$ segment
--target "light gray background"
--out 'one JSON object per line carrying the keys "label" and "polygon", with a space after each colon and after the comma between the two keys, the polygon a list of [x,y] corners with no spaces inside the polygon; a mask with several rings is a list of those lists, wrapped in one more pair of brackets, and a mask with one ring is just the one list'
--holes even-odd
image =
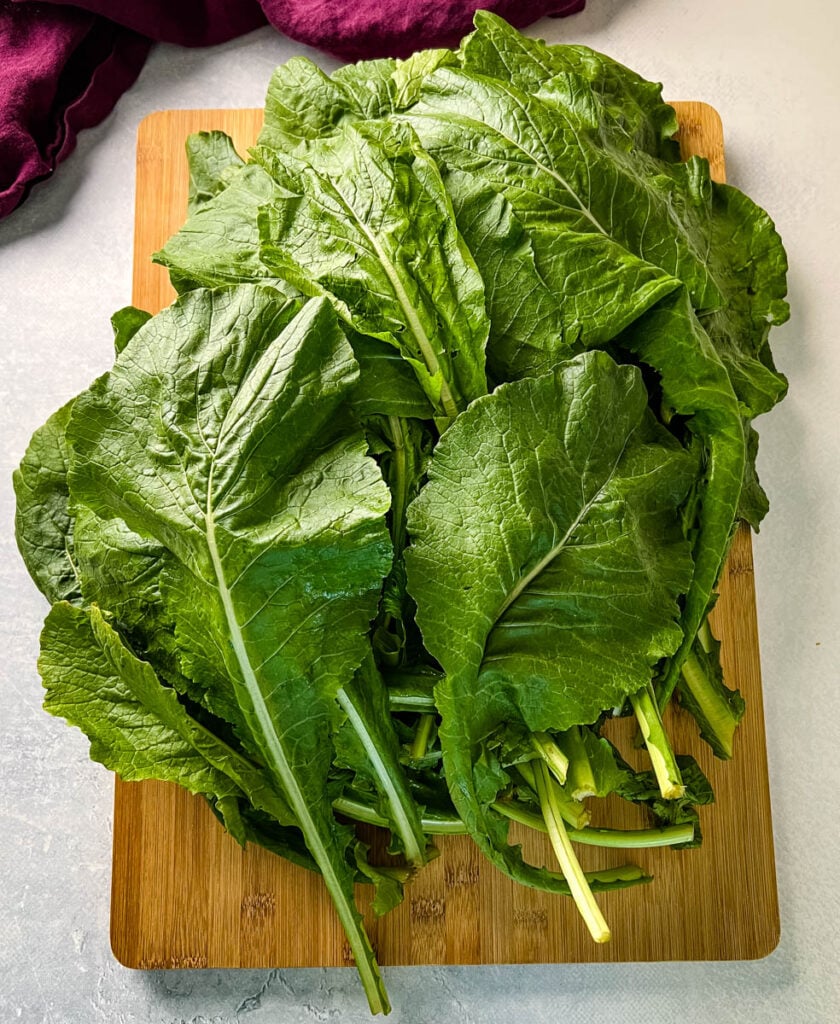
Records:
{"label": "light gray background", "polygon": [[[545,20],[529,31],[552,40],[592,44],[664,84],[667,98],[710,101],[724,117],[729,178],[772,212],[789,250],[793,318],[773,340],[779,366],[790,378],[790,397],[760,426],[762,441],[760,469],[773,509],[755,545],[765,700],[783,935],[778,951],[762,963],[386,969],[396,1022],[509,1022],[829,1022],[840,1020],[838,822],[838,548],[840,544],[840,410],[838,135],[840,4],[824,0],[592,0],[586,12],[567,21]],[[107,123],[82,135],[77,152],[0,227],[0,405],[2,737],[0,744],[0,1022],[34,1024],[248,1024],[369,1020],[360,987],[350,970],[130,972],[113,961],[108,944],[112,779],[88,760],[84,737],[42,712],[35,662],[44,603],[31,584],[13,546],[10,476],[32,432],[51,412],[109,366],[112,348],[109,315],[130,301],[135,129],[144,115],[160,108],[259,106],[273,65],[305,49],[265,29],[221,47],[193,52],[161,45]]]}

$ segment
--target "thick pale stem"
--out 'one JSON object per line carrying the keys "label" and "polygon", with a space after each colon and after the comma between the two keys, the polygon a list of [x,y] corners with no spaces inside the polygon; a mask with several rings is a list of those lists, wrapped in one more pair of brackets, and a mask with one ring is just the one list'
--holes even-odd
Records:
{"label": "thick pale stem", "polygon": [[380,791],[386,796],[393,816],[394,826],[403,844],[407,859],[417,867],[426,863],[424,836],[417,832],[418,818],[410,797],[404,786],[399,785],[393,776],[394,769],[399,769],[399,765],[390,765],[383,760],[379,746],[369,729],[363,713],[353,695],[342,687],[337,694],[337,701],[347,715],[348,719],[368,757],[369,762],[375,773]]}
{"label": "thick pale stem", "polygon": [[668,800],[678,799],[684,795],[685,787],[682,781],[681,774],[666,734],[657,703],[649,684],[630,697],[631,702],[643,736],[662,797]]}
{"label": "thick pale stem", "polygon": [[583,739],[580,727],[574,726],[564,734],[563,740],[569,761],[569,769],[567,787],[574,799],[579,800],[596,795],[597,787],[595,779]]}
{"label": "thick pale stem", "polygon": [[682,679],[705,721],[707,728],[713,732],[719,746],[719,753],[728,759],[732,757],[734,736],[739,720],[722,694],[709,683],[697,657],[692,653],[686,659],[681,668]]}
{"label": "thick pale stem", "polygon": [[[632,830],[602,829],[598,828],[566,829],[570,841],[583,845],[619,849],[635,849],[671,846],[691,842],[694,837],[694,825],[689,823],[660,828]],[[334,799],[333,805],[336,812],[352,820],[384,828],[390,828],[388,819],[362,800],[346,795]],[[423,832],[428,835],[468,835],[468,829],[456,815],[442,812],[427,811],[422,818]],[[498,801],[492,804],[494,810],[513,821],[543,833],[547,833],[547,828],[541,816],[512,801]]]}
{"label": "thick pale stem", "polygon": [[569,761],[565,754],[557,745],[548,733],[540,731],[532,734],[531,738],[534,749],[549,767],[553,775],[561,785],[565,783],[569,766]]}
{"label": "thick pale stem", "polygon": [[[581,802],[575,800],[551,777],[551,786],[556,807],[563,818],[572,828],[583,828],[589,823],[590,817],[589,813]],[[544,761],[540,760],[528,763],[523,763],[518,765],[519,772],[533,791],[537,793],[536,769],[544,765],[548,768]]]}
{"label": "thick pale stem", "polygon": [[707,616],[701,624],[697,633],[697,637],[706,654],[711,652],[713,645],[713,638]]}
{"label": "thick pale stem", "polygon": [[[336,812],[352,820],[384,828],[390,828],[389,820],[364,801],[350,796],[344,795],[333,800],[333,807]],[[463,835],[468,833],[468,829],[457,816],[427,811],[421,820],[423,832],[428,835]],[[427,849],[427,860],[430,855]]]}
{"label": "thick pale stem", "polygon": [[597,904],[570,842],[561,816],[556,806],[548,766],[538,761],[535,765],[535,777],[539,800],[551,843],[560,866],[582,918],[595,942],[604,943],[610,940],[610,930]]}

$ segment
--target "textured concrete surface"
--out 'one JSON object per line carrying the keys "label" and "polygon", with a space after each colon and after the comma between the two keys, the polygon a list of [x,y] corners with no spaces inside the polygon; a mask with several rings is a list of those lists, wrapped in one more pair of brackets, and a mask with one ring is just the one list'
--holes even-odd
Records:
{"label": "textured concrete surface", "polygon": [[[771,210],[789,247],[794,317],[774,339],[779,365],[791,378],[791,397],[761,426],[761,471],[773,509],[756,545],[759,610],[783,935],[778,951],[760,963],[387,970],[396,1022],[535,1022],[828,1022],[840,1019],[838,837],[838,757],[838,523],[840,347],[837,342],[840,224],[837,177],[840,155],[835,114],[840,84],[835,46],[840,30],[840,8],[823,0],[591,0],[588,12],[567,22],[544,21],[532,31],[552,39],[588,42],[666,84],[667,97],[711,101],[724,116],[730,179]],[[107,945],[112,781],[105,771],[89,762],[83,737],[42,712],[35,663],[43,603],[24,573],[13,544],[10,474],[35,426],[108,366],[111,353],[109,314],[130,300],[134,144],[137,122],[154,108],[260,105],[271,68],[302,49],[265,30],[211,51],[156,50],[136,86],[104,125],[82,135],[78,152],[0,228],[0,489],[0,600],[2,604],[0,747],[0,1024],[256,1024],[331,1021],[349,1024],[369,1019],[352,971],[277,971],[129,972],[114,962]]]}

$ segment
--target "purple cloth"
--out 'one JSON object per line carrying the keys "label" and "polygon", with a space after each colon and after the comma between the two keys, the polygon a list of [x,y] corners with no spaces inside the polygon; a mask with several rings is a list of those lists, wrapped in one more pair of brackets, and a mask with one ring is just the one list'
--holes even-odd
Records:
{"label": "purple cloth", "polygon": [[286,36],[349,60],[382,56],[406,56],[420,48],[455,45],[470,29],[476,8],[492,10],[520,28],[546,15],[564,16],[582,10],[586,0],[258,0],[53,0],[50,4],[25,0],[0,0],[0,218],[8,214],[24,199],[33,183],[49,176],[74,147],[77,131],[103,121],[121,95],[136,79],[153,40],[189,46],[213,45],[241,35],[268,21]]}

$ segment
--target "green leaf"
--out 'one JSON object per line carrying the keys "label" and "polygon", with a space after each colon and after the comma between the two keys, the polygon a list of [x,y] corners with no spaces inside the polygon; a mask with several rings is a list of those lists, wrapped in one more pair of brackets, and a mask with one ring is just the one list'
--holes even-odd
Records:
{"label": "green leaf", "polygon": [[46,691],[44,706],[49,712],[80,728],[91,741],[91,758],[119,774],[126,781],[153,779],[172,782],[220,801],[243,796],[281,823],[295,823],[287,803],[263,769],[259,768],[194,719],[180,703],[174,690],[161,684],[150,665],[134,656],[95,606],[82,610],[62,601],[51,608],[42,633],[39,668]]}
{"label": "green leaf", "polygon": [[[320,151],[317,167],[286,155],[257,149],[256,156],[265,160],[280,186],[280,195],[261,213],[262,258],[266,265],[308,293],[332,296],[341,315],[357,331],[389,342],[409,361],[431,403],[450,419],[473,398],[485,393],[484,352],[488,329],[482,281],[471,255],[457,231],[451,207],[437,168],[407,126],[370,122],[349,126]],[[282,193],[297,193],[291,198],[282,198]]]}
{"label": "green leaf", "polygon": [[660,691],[660,704],[670,696],[682,662],[690,650],[696,633],[708,610],[730,543],[746,465],[746,452],[741,415],[736,396],[722,362],[691,308],[687,293],[682,288],[656,306],[619,337],[616,343],[659,372],[664,403],[687,419],[688,429],[701,439],[705,450],[705,473],[699,485],[699,519],[693,544],[694,576],[685,601],[682,617],[684,637],[679,651],[671,661]]}
{"label": "green leaf", "polygon": [[134,306],[127,306],[112,314],[111,323],[114,334],[114,344],[116,355],[120,353],[136,332],[151,318],[151,314]]}
{"label": "green leaf", "polygon": [[194,211],[182,227],[152,259],[168,268],[174,286],[181,292],[200,286],[210,287],[250,282],[270,284],[292,297],[299,293],[286,282],[279,279],[261,262],[258,223],[258,210],[278,194],[278,186],[259,165],[249,163],[233,172],[226,187]]}
{"label": "green leaf", "polygon": [[339,132],[347,121],[378,118],[409,107],[417,100],[424,78],[438,67],[458,63],[456,55],[448,49],[420,50],[405,60],[383,58],[346,65],[329,76],[307,58],[295,57],[275,69],[268,87],[265,109],[265,120],[257,145],[280,151],[304,153],[310,144]]}
{"label": "green leaf", "polygon": [[531,237],[516,217],[508,201],[498,192],[479,178],[456,171],[445,176],[444,182],[451,197],[457,225],[474,258],[484,282],[490,330],[487,348],[488,371],[492,379],[502,382],[545,373],[573,353],[567,336],[561,296],[549,287],[538,269]]}
{"label": "green leaf", "polygon": [[334,901],[374,1010],[387,1006],[373,955],[352,896],[353,875],[345,855],[352,836],[334,820],[326,786],[332,755],[329,728],[333,700],[364,657],[367,630],[392,553],[384,520],[389,495],[362,437],[342,437],[342,412],[359,374],[352,352],[327,301],[311,301],[290,321],[288,304],[272,289],[244,285],[232,290],[191,292],[142,328],[109,373],[77,400],[68,436],[73,449],[71,491],[103,518],[120,517],[132,529],[155,538],[171,553],[161,577],[161,592],[174,623],[185,671],[193,678],[208,664],[216,668],[212,685],[229,685],[242,714],[236,726],[286,799]]}
{"label": "green leaf", "polygon": [[[654,290],[660,299],[669,288],[667,279],[683,280],[698,308],[717,308],[722,298],[707,264],[708,240],[705,230],[710,184],[692,165],[665,164],[639,152],[628,154],[606,147],[592,131],[582,131],[579,119],[544,97],[532,96],[509,83],[453,68],[443,68],[425,80],[421,100],[406,116],[433,157],[447,167],[475,174],[503,193],[538,247],[542,235],[551,254],[552,284],[595,304],[588,292],[606,278],[620,288],[620,296],[611,303],[615,316],[643,310],[645,293]],[[610,325],[603,314],[588,329],[602,332]]]}
{"label": "green leaf", "polygon": [[787,259],[781,240],[769,216],[744,194],[728,185],[713,183],[710,202],[709,263],[724,299],[715,310],[701,315],[702,322],[726,367],[746,417],[754,417],[770,410],[787,392],[787,380],[775,368],[768,343],[769,327],[783,323],[789,318],[789,308],[785,300]]}
{"label": "green leaf", "polygon": [[691,579],[691,559],[681,535],[678,508],[691,482],[692,461],[648,413],[646,389],[636,368],[618,366],[604,353],[586,353],[545,376],[505,385],[464,412],[439,442],[429,468],[429,481],[408,512],[412,545],[406,552],[409,582],[425,644],[448,674],[436,690],[446,773],[455,805],[484,851],[508,871],[511,854],[500,847],[500,829],[488,807],[508,779],[487,744],[503,724],[521,720],[529,730],[560,730],[596,720],[603,708],[615,706],[649,681],[654,662],[674,652],[680,641],[677,599]]}
{"label": "green leaf", "polygon": [[476,31],[461,45],[464,69],[512,83],[524,92],[539,93],[545,88],[553,102],[561,103],[565,110],[580,117],[583,127],[595,117],[597,130],[614,145],[626,150],[639,149],[669,161],[679,160],[679,145],[673,138],[679,126],[673,108],[662,101],[662,85],[649,82],[611,58],[584,46],[576,45],[547,46],[543,41],[522,35],[492,12],[480,10],[475,13]]}
{"label": "green leaf", "polygon": [[188,214],[194,213],[228,186],[236,169],[243,166],[244,162],[236,151],[232,139],[222,131],[215,130],[198,132],[189,136],[186,141],[186,150],[189,168],[189,185]]}
{"label": "green leaf", "polygon": [[338,82],[352,99],[355,110],[362,118],[371,119],[409,108],[417,101],[425,77],[441,66],[458,65],[457,56],[451,50],[434,48],[418,51],[405,60],[387,58],[361,62],[344,66],[332,74],[333,81]]}
{"label": "green leaf", "polygon": [[361,421],[380,415],[419,419],[431,419],[434,415],[434,409],[419,383],[414,370],[395,347],[383,341],[348,329],[348,338],[359,366],[359,380],[352,395],[352,405]]}
{"label": "green leaf", "polygon": [[759,480],[756,465],[758,455],[759,435],[749,423],[746,427],[746,438],[747,454],[744,473],[744,479],[738,506],[738,518],[744,520],[749,523],[753,530],[758,532],[761,523],[769,510],[769,500]]}
{"label": "green leaf", "polygon": [[68,452],[65,435],[73,402],[71,401],[56,412],[34,433],[20,466],[12,475],[16,500],[15,532],[19,550],[29,572],[39,589],[51,603],[65,600],[78,603],[81,597],[78,571],[74,551],[73,520],[69,508],[69,494],[67,484]]}
{"label": "green leaf", "polygon": [[[240,794],[241,790],[225,771],[214,766],[194,743],[209,749],[214,746],[213,736],[205,736],[179,703],[175,691],[161,685],[149,665],[134,658],[96,607],[83,610],[61,601],[52,607],[42,633],[39,667],[46,693],[44,704],[47,711],[82,729],[91,741],[91,758],[118,773],[126,781],[157,779],[174,782],[194,792],[224,796]],[[219,746],[213,759],[223,764],[230,754]]]}

